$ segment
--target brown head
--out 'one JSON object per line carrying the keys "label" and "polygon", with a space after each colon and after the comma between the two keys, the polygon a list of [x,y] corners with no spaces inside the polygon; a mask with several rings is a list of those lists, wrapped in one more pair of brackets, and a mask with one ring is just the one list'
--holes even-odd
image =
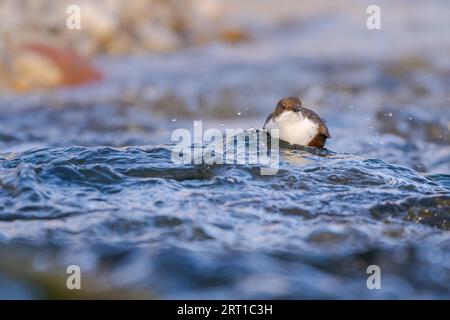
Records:
{"label": "brown head", "polygon": [[286,111],[300,112],[302,109],[302,102],[296,97],[288,97],[281,99],[277,104],[274,113],[275,118],[276,117],[280,115],[282,113]]}

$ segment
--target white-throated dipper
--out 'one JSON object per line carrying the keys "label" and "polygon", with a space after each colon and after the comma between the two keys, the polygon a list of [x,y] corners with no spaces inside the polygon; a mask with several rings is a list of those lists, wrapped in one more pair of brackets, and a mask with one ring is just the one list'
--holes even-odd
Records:
{"label": "white-throated dipper", "polygon": [[279,129],[279,139],[293,145],[309,146],[312,147],[323,148],[328,138],[331,138],[329,131],[323,120],[313,111],[302,106],[302,102],[297,97],[287,97],[282,99],[278,102],[274,111],[267,118],[264,125],[264,129]]}

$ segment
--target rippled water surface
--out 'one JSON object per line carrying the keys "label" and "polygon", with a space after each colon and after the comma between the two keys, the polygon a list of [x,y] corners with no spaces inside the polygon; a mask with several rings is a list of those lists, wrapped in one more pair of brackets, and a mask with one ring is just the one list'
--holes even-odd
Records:
{"label": "rippled water surface", "polygon": [[[211,298],[450,298],[450,125],[449,110],[450,40],[446,32],[449,28],[446,2],[434,1],[428,7],[392,5],[385,13],[386,33],[368,34],[363,24],[365,11],[333,9],[307,11],[283,24],[253,24],[253,40],[236,46],[213,44],[168,55],[117,57],[98,57],[95,62],[106,74],[104,82],[89,86],[23,94],[5,93],[0,97],[0,297],[71,297],[65,288],[66,265],[76,264],[82,268],[86,297]],[[326,150],[284,148],[280,152],[280,167],[276,175],[261,175],[259,165],[179,165],[170,160],[173,146],[169,136],[174,128],[193,130],[192,120],[203,120],[203,128],[259,128],[280,97],[297,94],[326,120],[332,135]],[[367,266],[379,265],[382,273],[382,290],[367,290]]]}
{"label": "rippled water surface", "polygon": [[261,176],[258,166],[228,165],[176,165],[172,162],[170,145],[138,148],[80,147],[35,149],[21,153],[5,153],[1,158],[0,227],[2,231],[2,242],[16,242],[55,247],[90,247],[97,263],[112,250],[122,252],[115,262],[114,280],[123,278],[134,283],[145,283],[155,292],[174,297],[318,297],[370,297],[371,293],[365,288],[365,268],[371,264],[383,265],[385,274],[383,297],[400,295],[430,297],[438,292],[447,297],[449,280],[450,179],[448,175],[421,175],[413,170],[374,159],[366,159],[344,154],[315,155],[304,150],[283,150],[280,170],[275,176]]}

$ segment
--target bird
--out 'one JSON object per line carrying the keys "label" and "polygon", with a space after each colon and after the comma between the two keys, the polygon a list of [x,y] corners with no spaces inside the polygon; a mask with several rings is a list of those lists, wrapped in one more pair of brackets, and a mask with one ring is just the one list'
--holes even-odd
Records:
{"label": "bird", "polygon": [[307,146],[309,147],[324,148],[327,139],[331,138],[331,136],[324,120],[312,110],[307,108],[303,107],[302,102],[298,97],[286,97],[278,101],[274,111],[267,117],[263,128],[269,131],[272,129],[279,129],[279,139],[291,145]]}

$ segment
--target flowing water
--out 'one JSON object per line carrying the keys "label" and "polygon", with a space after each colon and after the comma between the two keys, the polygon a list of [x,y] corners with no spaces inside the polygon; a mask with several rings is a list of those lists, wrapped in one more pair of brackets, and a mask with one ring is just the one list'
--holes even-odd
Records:
{"label": "flowing water", "polygon": [[[236,46],[214,44],[169,55],[117,58],[99,57],[96,62],[107,74],[106,81],[95,85],[18,95],[5,92],[0,102],[0,297],[71,297],[65,288],[66,266],[80,265],[86,290],[106,296],[119,290],[120,297],[200,298],[450,298],[450,127],[448,90],[450,83],[448,20],[441,7],[449,5],[438,0],[424,10],[420,4],[405,11],[396,25],[389,17],[400,7],[389,7],[385,27],[392,31],[376,36],[359,27],[361,13],[351,13],[352,20],[335,11],[306,14],[303,18],[267,30],[265,26],[255,25],[255,40]],[[259,165],[234,165],[177,164],[172,161],[171,131],[176,128],[195,130],[191,120],[203,120],[204,128],[258,128],[281,96],[298,95],[325,119],[333,137],[325,150],[283,148],[280,152],[280,166],[276,175],[261,175]],[[377,265],[382,270],[381,290],[369,290],[366,285],[368,266]],[[408,21],[416,32],[413,38],[403,22]]]}
{"label": "flowing water", "polygon": [[257,166],[233,165],[173,165],[170,146],[120,148],[94,147],[42,148],[19,153],[3,154],[0,163],[2,179],[0,227],[2,231],[2,242],[16,242],[60,248],[88,247],[93,256],[88,259],[74,255],[71,259],[84,263],[99,263],[114,251],[120,252],[114,263],[110,281],[125,280],[128,285],[145,283],[149,290],[171,297],[256,297],[260,298],[339,297],[372,297],[365,284],[366,267],[375,263],[383,268],[383,297],[408,296],[432,297],[447,296],[449,283],[450,175],[423,176],[408,168],[389,164],[379,159],[366,159],[344,154],[314,155],[307,151],[283,150],[280,171],[274,176],[261,176]]}

